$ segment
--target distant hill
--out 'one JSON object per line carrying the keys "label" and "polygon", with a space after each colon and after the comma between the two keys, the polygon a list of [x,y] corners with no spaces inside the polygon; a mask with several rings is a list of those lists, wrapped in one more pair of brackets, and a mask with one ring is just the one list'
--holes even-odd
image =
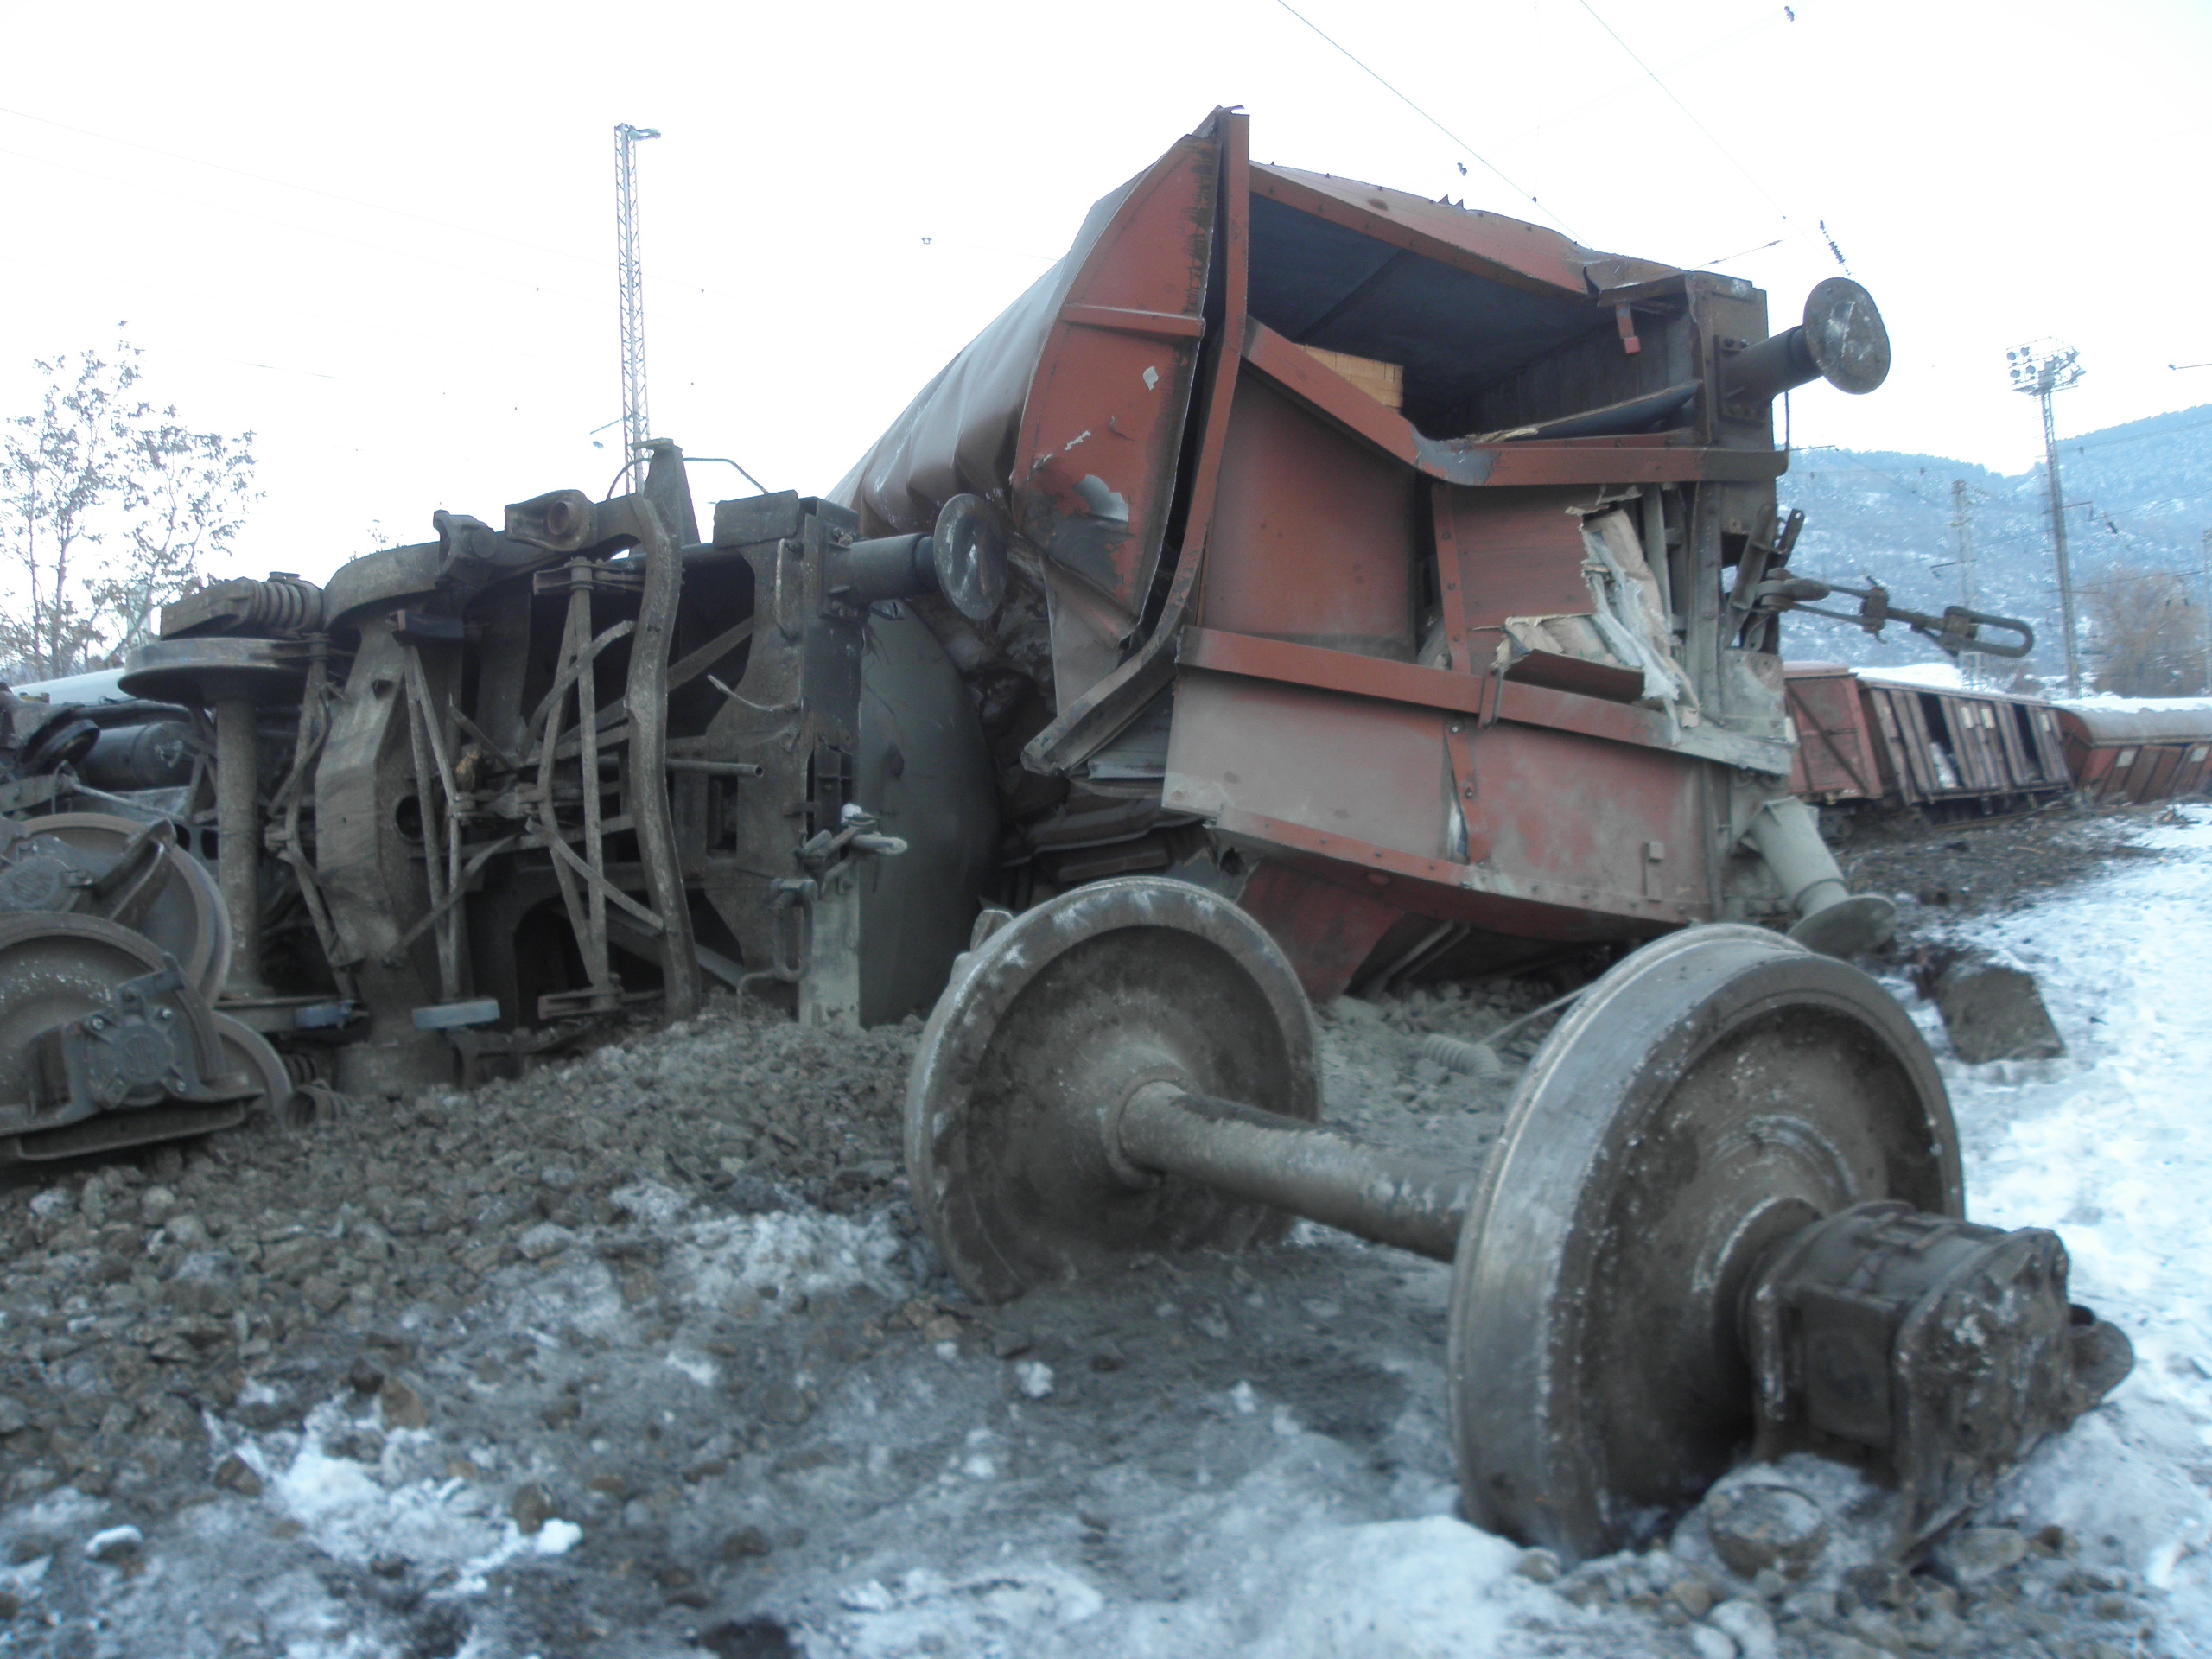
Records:
{"label": "distant hill", "polygon": [[[2039,640],[2028,667],[2054,685],[2063,680],[2063,661],[2044,467],[2012,477],[1936,455],[1824,449],[1796,452],[1778,486],[1783,509],[1803,508],[1808,520],[1790,564],[1802,574],[1860,584],[1869,574],[1891,590],[1893,603],[1935,613],[1960,599],[1952,483],[1966,481],[1976,590],[1975,609],[2028,620]],[[2058,465],[2068,508],[2069,557],[2077,591],[2144,571],[2182,572],[2192,603],[2202,603],[2202,533],[2212,527],[2212,405],[2203,405],[2063,440]],[[1934,645],[1893,625],[1879,642],[1848,625],[1800,617],[1784,622],[1784,652],[1791,659],[1827,658],[1866,667],[1942,660]],[[2094,675],[2099,645],[2077,600],[2086,680]],[[1854,610],[1856,602],[1836,599],[1833,607]]]}

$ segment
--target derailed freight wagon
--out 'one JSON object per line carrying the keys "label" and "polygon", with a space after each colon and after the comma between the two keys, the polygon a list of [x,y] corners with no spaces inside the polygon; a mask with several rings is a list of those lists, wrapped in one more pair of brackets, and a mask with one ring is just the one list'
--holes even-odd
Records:
{"label": "derailed freight wagon", "polygon": [[2075,782],[2092,800],[2144,803],[2202,793],[2212,784],[2212,699],[2100,699],[2057,703],[2055,714]]}
{"label": "derailed freight wagon", "polygon": [[1740,280],[1592,251],[1546,229],[1355,181],[1248,162],[1243,117],[1221,114],[1092,211],[1069,256],[950,364],[839,487],[868,536],[924,531],[949,498],[969,491],[1001,506],[1017,534],[1008,604],[987,625],[920,607],[984,696],[1021,899],[1103,873],[1171,868],[1233,896],[1286,946],[1311,994],[1337,992],[1365,966],[1492,966],[1572,940],[1624,938],[1795,905],[1808,931],[1863,944],[1885,927],[1881,899],[1849,900],[1788,781],[1792,763],[1773,599],[1795,531],[1776,511],[1773,397],[1821,373],[1853,392],[1879,384],[1889,351],[1878,314],[1855,283],[1821,283],[1800,327],[1770,337],[1764,295]]}
{"label": "derailed freight wagon", "polygon": [[[1832,279],[1778,335],[1750,284],[1586,250],[1551,232],[1390,190],[1249,162],[1245,118],[1222,111],[1091,213],[1070,255],[946,367],[836,493],[722,501],[701,526],[676,447],[658,441],[641,487],[602,502],[561,490],[508,507],[502,528],[441,512],[436,540],[353,561],[327,586],[245,582],[180,606],[121,687],[177,711],[202,751],[182,813],[111,792],[97,844],[74,849],[27,819],[4,893],[31,912],[0,931],[0,1065],[16,1149],[128,1144],[162,1101],[227,1111],[283,1085],[219,1046],[207,1005],[251,1018],[250,1059],[329,1046],[341,1085],[386,1096],[552,1050],[644,1009],[689,1014],[711,974],[836,1028],[934,1003],[910,1082],[904,1129],[914,1202],[947,1268],[982,1298],[1147,1251],[1278,1237],[1292,1212],[1454,1262],[1450,1365],[1454,1440],[1471,1515],[1578,1555],[1641,1539],[1747,1449],[1845,1448],[1895,1477],[1901,1547],[1955,1521],[2013,1459],[2096,1400],[2127,1367],[2125,1339],[2068,1302],[2057,1238],[1965,1223],[1960,1151],[1938,1072],[1912,1022],[1878,984],[1834,955],[1883,936],[1887,904],[1848,895],[1790,777],[1778,613],[1817,588],[1787,570],[1798,518],[1777,513],[1772,397],[1816,377],[1863,392],[1884,377],[1888,341],[1864,290]],[[1525,1070],[1496,1147],[1453,1168],[1322,1130],[1313,998],[1368,976],[1506,966],[1585,944],[1648,941],[1584,990]],[[207,893],[169,826],[216,837],[223,916],[245,944],[151,975],[123,915],[167,893],[178,939],[196,937]]]}
{"label": "derailed freight wagon", "polygon": [[1920,806],[1943,812],[1975,815],[2019,810],[2065,793],[2073,786],[2056,709],[2043,699],[1982,690],[1927,685],[1828,663],[1792,663],[1784,671],[1796,745],[1793,792],[1822,805]]}
{"label": "derailed freight wagon", "polygon": [[[1870,300],[1847,282],[1816,288],[1802,325],[1770,335],[1763,295],[1740,281],[1595,253],[1548,231],[1365,184],[1249,162],[1244,118],[1224,111],[1092,212],[1069,257],[948,365],[840,486],[868,537],[920,537],[954,499],[986,500],[1011,528],[1006,601],[993,613],[913,600],[982,698],[1001,784],[1008,911],[987,913],[927,1024],[909,1087],[905,1134],[914,1202],[945,1265],[971,1294],[993,1300],[1148,1249],[1239,1246],[1303,1216],[1453,1263],[1449,1402],[1467,1512],[1486,1523],[1580,1556],[1646,1538],[1739,1455],[1810,1446],[1878,1464],[1898,1483],[1900,1548],[1954,1522],[2025,1448],[2098,1399],[2128,1366],[2126,1340],[2064,1299],[2064,1253],[2053,1235],[1967,1224],[1957,1140],[1933,1060],[1896,1001],[1853,967],[1741,918],[1782,912],[1798,938],[1844,951],[1885,933],[1887,904],[1848,896],[1790,778],[1779,611],[1829,589],[1787,573],[1798,518],[1777,512],[1772,397],[1820,375],[1857,392],[1883,378],[1888,345]],[[1503,1134],[1459,1167],[1323,1129],[1310,1001],[1371,976],[1497,967],[1580,942],[1657,936],[1583,991],[1521,1077]],[[1982,620],[1953,613],[1938,626],[1969,649]]]}

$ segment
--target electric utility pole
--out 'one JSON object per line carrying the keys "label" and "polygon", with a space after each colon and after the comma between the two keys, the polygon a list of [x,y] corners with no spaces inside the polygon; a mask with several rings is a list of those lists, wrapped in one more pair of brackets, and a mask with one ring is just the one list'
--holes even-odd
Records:
{"label": "electric utility pole", "polygon": [[2084,375],[2076,350],[2059,340],[2046,339],[2025,345],[2006,353],[2012,389],[2039,400],[2045,446],[2051,523],[2061,606],[2068,697],[2080,696],[2080,678],[2075,611],[2067,546],[2063,503],[2057,459],[2052,400],[2055,392],[2073,387]]}
{"label": "electric utility pole", "polygon": [[[1965,480],[1955,480],[1952,486],[1954,512],[1951,524],[1956,534],[1962,607],[1971,611],[1977,608],[1972,547],[1968,486]],[[1963,652],[1961,661],[1963,677],[1967,684],[1979,684],[1984,677],[1986,666],[1980,652]]]}
{"label": "electric utility pole", "polygon": [[2212,528],[2202,532],[2201,555],[2205,639],[2205,694],[2212,697]]}
{"label": "electric utility pole", "polygon": [[658,130],[624,123],[614,126],[617,160],[618,270],[622,391],[622,433],[632,492],[643,488],[645,465],[645,445],[650,435],[642,310],[642,276],[634,146],[639,142],[660,137]]}

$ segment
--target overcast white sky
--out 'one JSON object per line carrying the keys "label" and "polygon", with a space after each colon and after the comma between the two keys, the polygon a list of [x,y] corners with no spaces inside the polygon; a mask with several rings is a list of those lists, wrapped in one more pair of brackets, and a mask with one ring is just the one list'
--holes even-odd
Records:
{"label": "overcast white sky", "polygon": [[[1294,0],[1299,10],[1465,143],[1444,136],[1273,0],[1139,0],[1084,9],[1038,4],[197,6],[0,1],[0,413],[29,406],[31,357],[129,338],[144,348],[149,388],[199,424],[258,432],[266,492],[235,568],[325,573],[384,527],[392,541],[425,538],[434,507],[479,513],[556,486],[602,492],[616,467],[617,365],[611,126],[626,119],[664,133],[640,151],[653,426],[695,454],[734,455],[772,487],[826,490],[940,364],[1063,251],[1087,207],[1223,102],[1251,111],[1255,155],[1541,219],[1476,158],[1486,158],[1592,245],[1745,276],[1768,289],[1778,326],[1834,265],[1820,221],[1885,310],[1898,356],[1887,387],[1857,401],[1818,387],[1794,399],[1796,442],[1948,453],[2017,471],[2040,448],[2033,405],[2005,389],[2005,348],[2049,334],[2081,347],[2089,378],[2060,402],[2063,433],[2212,401],[2212,372],[2166,366],[2212,360],[2212,216],[2203,210],[2212,144],[2212,6],[2201,0],[1971,5],[1946,0]],[[727,467],[695,474],[702,500],[745,490]]]}

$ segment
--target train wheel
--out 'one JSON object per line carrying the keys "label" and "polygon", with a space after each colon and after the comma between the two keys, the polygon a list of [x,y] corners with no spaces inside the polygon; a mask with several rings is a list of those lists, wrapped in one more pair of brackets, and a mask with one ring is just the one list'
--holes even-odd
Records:
{"label": "train wheel", "polygon": [[1582,1559],[1637,1542],[1700,1495],[1749,1441],[1753,1390],[1737,1331],[1742,1291],[1764,1250],[1806,1224],[1868,1199],[1902,1199],[1923,1211],[1962,1215],[1963,1189],[1956,1135],[1940,1077],[1916,1028],[1889,994],[1859,970],[1760,929],[1710,925],[1668,937],[1624,960],[1592,987],[1546,1040],[1523,1078],[1459,1240],[1451,1303],[1449,1373],[1455,1447],[1469,1513],[1482,1524]]}
{"label": "train wheel", "polygon": [[291,1108],[296,1085],[285,1062],[264,1037],[233,1016],[219,1011],[212,1015],[226,1073],[234,1077],[241,1074],[256,1084],[259,1094],[246,1104],[249,1112],[262,1115],[269,1122],[289,1128],[296,1118]]}
{"label": "train wheel", "polygon": [[1258,925],[1231,904],[1186,883],[1126,877],[1080,887],[1021,915],[961,958],[928,1023],[910,1080],[905,1117],[906,1149],[916,1207],[948,1269],[971,1295],[1002,1301],[1068,1270],[1093,1268],[1143,1249],[1230,1249],[1281,1236],[1290,1217],[1188,1182],[1111,1167],[1100,1124],[1142,1083],[1160,1079],[1312,1122],[1320,1107],[1312,1014],[1287,962]]}
{"label": "train wheel", "polygon": [[[0,918],[0,1161],[74,1156],[230,1128],[245,1115],[242,1103],[165,1100],[168,1090],[200,1084],[222,1071],[219,1037],[207,1004],[188,984],[128,994],[125,988],[162,973],[171,957],[133,930],[100,918],[62,912]],[[84,1074],[62,1083],[48,1069],[57,1056],[45,1046],[49,1031],[82,1020],[97,1039],[86,1045]],[[87,1109],[76,1091],[88,1088],[97,1103]]]}
{"label": "train wheel", "polygon": [[[184,849],[167,838],[143,855],[150,861],[143,875],[128,876],[90,912],[131,928],[175,958],[185,981],[212,1003],[222,988],[232,959],[232,938],[229,918],[214,876]],[[21,822],[1,880],[5,882],[4,907],[20,911],[62,911],[80,892],[64,880],[80,855],[99,867],[111,865],[146,826],[108,813],[66,813]],[[39,843],[51,839],[67,849],[60,857],[41,853]]]}

